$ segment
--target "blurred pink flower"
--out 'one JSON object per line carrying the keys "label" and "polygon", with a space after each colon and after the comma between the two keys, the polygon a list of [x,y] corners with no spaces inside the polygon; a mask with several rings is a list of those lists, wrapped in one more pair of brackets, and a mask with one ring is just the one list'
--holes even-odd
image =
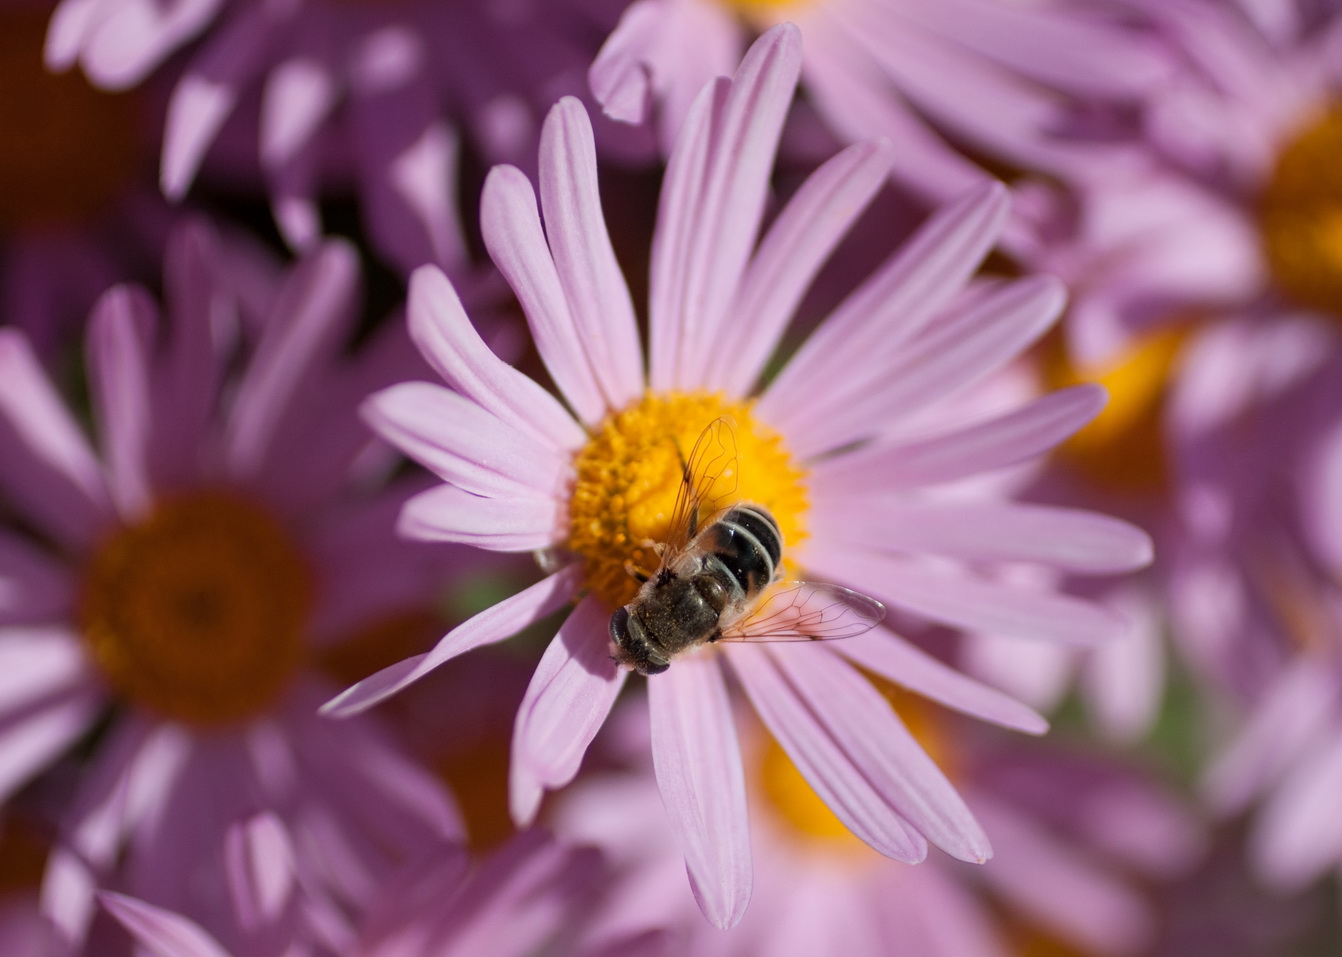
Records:
{"label": "blurred pink flower", "polygon": [[[666,934],[643,927],[627,934],[592,938],[589,920],[617,880],[610,866],[596,849],[561,845],[542,830],[523,832],[487,858],[472,862],[458,845],[433,846],[376,891],[358,938],[338,952],[345,957],[525,957],[542,951],[579,957],[655,957],[668,952]],[[249,914],[255,933],[242,950],[229,951],[190,918],[121,894],[103,893],[102,903],[155,957],[273,957],[294,953],[294,946],[306,943],[282,919],[302,890],[284,852],[264,855],[258,843],[246,853],[230,856],[229,887],[241,924]],[[258,819],[230,830],[229,842],[252,839],[269,826],[276,835],[275,822]]]}
{"label": "blurred pink flower", "polygon": [[174,53],[192,47],[168,103],[162,147],[160,185],[170,200],[183,198],[213,149],[227,159],[241,150],[215,150],[235,114],[252,126],[241,139],[259,155],[238,165],[249,180],[260,166],[280,233],[297,250],[311,250],[324,233],[317,197],[322,186],[352,180],[358,189],[366,230],[381,253],[403,272],[427,262],[458,272],[467,260],[457,212],[457,172],[461,133],[445,116],[465,116],[467,134],[490,162],[532,155],[540,112],[561,93],[578,91],[589,53],[581,51],[582,19],[571,10],[557,12],[553,3],[523,1],[505,4],[431,0],[392,5],[323,0],[274,3],[257,0],[62,0],[51,19],[45,59],[54,71],[79,65],[96,85],[117,91],[140,83]]}
{"label": "blurred pink flower", "polygon": [[[738,496],[771,508],[788,543],[785,559],[814,580],[850,585],[905,612],[955,625],[1087,645],[1122,631],[1121,620],[1090,603],[1043,589],[995,581],[977,570],[1006,562],[1038,563],[1093,574],[1127,571],[1150,561],[1150,540],[1133,526],[1091,513],[1009,504],[998,495],[974,496],[974,477],[1037,456],[1092,417],[1103,403],[1102,390],[1082,386],[988,415],[956,417],[945,401],[1003,368],[1051,324],[1064,300],[1060,285],[1047,277],[965,286],[999,231],[1007,206],[1001,186],[987,185],[936,213],[907,246],[843,301],[761,393],[756,387],[809,280],[887,173],[890,149],[882,143],[857,143],[820,168],[796,193],[756,248],[774,153],[801,64],[800,32],[782,24],[753,44],[734,77],[709,83],[692,107],[668,164],[652,255],[647,375],[634,309],[602,221],[591,127],[579,102],[566,98],[553,109],[542,132],[540,174],[544,232],[531,183],[516,168],[495,167],[485,185],[481,226],[491,255],[521,300],[539,352],[563,399],[497,359],[480,343],[448,281],[433,267],[411,277],[410,333],[451,389],[405,382],[371,398],[366,413],[380,433],[447,481],[407,502],[400,527],[412,536],[502,551],[548,549],[559,570],[452,630],[434,650],[373,675],[330,703],[328,712],[345,715],[370,707],[459,653],[508,636],[577,601],[542,658],[516,718],[510,795],[515,820],[532,821],[545,791],[569,783],[629,673],[611,658],[607,621],[637,587],[626,568],[646,537],[662,536],[682,470],[674,451],[721,413],[734,416],[741,448]],[[654,765],[700,907],[716,926],[731,927],[743,914],[752,885],[745,788],[727,684],[727,664],[772,733],[843,822],[872,847],[897,860],[921,861],[930,841],[964,860],[983,861],[992,853],[987,837],[942,773],[915,742],[858,666],[975,716],[1036,733],[1046,726],[1031,710],[964,677],[884,629],[843,642],[707,645],[649,681]]]}
{"label": "blurred pink flower", "polygon": [[[442,555],[395,539],[392,522],[408,487],[381,488],[389,450],[376,447],[354,412],[366,391],[405,375],[418,362],[394,325],[351,358],[342,354],[356,314],[358,270],[352,250],[332,242],[281,277],[238,270],[203,227],[177,233],[164,274],[170,322],[141,288],[115,287],[97,303],[88,333],[88,368],[98,452],[17,331],[0,330],[0,488],[22,527],[0,531],[0,791],[5,797],[83,738],[91,748],[46,873],[42,906],[66,939],[80,941],[93,915],[96,886],[111,886],[188,914],[231,945],[237,932],[223,903],[222,833],[232,822],[261,809],[274,814],[301,880],[317,902],[305,915],[315,935],[335,936],[397,859],[461,829],[449,796],[371,721],[336,729],[314,713],[331,688],[315,659],[340,639],[428,601]],[[263,303],[260,328],[245,328]]]}
{"label": "blurred pink flower", "polygon": [[1069,177],[1088,171],[1109,151],[1087,148],[1080,138],[1066,147],[1058,134],[1078,127],[1077,102],[1092,99],[1107,103],[1111,114],[1155,88],[1165,68],[1150,38],[1129,31],[1100,5],[1072,0],[1028,5],[988,0],[638,0],[630,5],[589,71],[593,93],[611,117],[638,124],[654,116],[668,152],[700,88],[716,75],[731,73],[750,33],[785,20],[794,21],[807,40],[801,80],[814,109],[844,143],[883,135],[900,146],[892,157],[892,175],[928,198],[942,202],[990,177],[952,143],[960,144],[1001,162]]}

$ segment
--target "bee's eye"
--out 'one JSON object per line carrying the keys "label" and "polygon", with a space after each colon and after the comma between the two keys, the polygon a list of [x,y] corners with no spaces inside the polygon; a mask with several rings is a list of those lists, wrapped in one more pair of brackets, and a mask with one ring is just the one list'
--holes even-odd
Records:
{"label": "bee's eye", "polygon": [[627,607],[622,606],[613,613],[610,620],[609,631],[611,639],[621,647],[628,639],[628,625],[629,613]]}

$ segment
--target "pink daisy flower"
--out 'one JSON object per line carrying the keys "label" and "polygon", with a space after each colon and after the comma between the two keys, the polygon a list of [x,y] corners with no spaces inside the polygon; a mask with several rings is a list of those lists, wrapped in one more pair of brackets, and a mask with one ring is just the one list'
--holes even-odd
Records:
{"label": "pink daisy flower", "polygon": [[644,123],[654,111],[662,142],[669,149],[699,89],[715,75],[731,72],[749,34],[786,20],[798,25],[808,41],[801,77],[809,100],[829,128],[845,143],[883,135],[900,145],[892,160],[892,175],[922,194],[939,202],[987,179],[989,175],[956,149],[955,142],[1016,166],[1070,177],[1095,171],[1095,162],[1106,154],[1077,142],[1065,147],[1057,134],[1069,129],[1081,134],[1087,120],[1078,115],[1077,102],[1094,97],[1112,114],[1154,88],[1166,67],[1148,36],[1128,32],[1096,3],[1066,1],[1027,5],[986,0],[639,0],[631,4],[591,67],[592,92],[612,118]]}
{"label": "pink daisy flower", "polygon": [[[236,178],[263,174],[279,231],[296,250],[311,249],[324,233],[317,196],[324,186],[354,182],[368,233],[383,255],[404,272],[429,261],[456,270],[467,261],[458,221],[456,191],[461,132],[444,118],[449,113],[466,116],[469,134],[489,161],[513,160],[532,151],[539,113],[561,93],[579,90],[589,53],[580,49],[581,20],[546,3],[499,5],[431,0],[390,6],[317,0],[277,5],[256,0],[150,0],[63,0],[52,15],[45,60],[57,72],[79,65],[96,85],[114,91],[138,85],[175,53],[195,44],[167,104],[159,183],[170,200],[184,197],[212,151]],[[258,159],[238,162],[243,143]]]}
{"label": "pink daisy flower", "polygon": [[[338,952],[346,957],[469,957],[487,952],[492,957],[523,957],[540,952],[571,954],[577,957],[651,957],[668,952],[666,934],[645,928],[630,933],[592,938],[589,922],[617,881],[608,862],[594,848],[563,846],[541,830],[523,832],[487,858],[472,862],[459,846],[448,844],[433,848],[378,890],[357,940]],[[145,949],[158,957],[227,957],[231,954],[266,957],[290,954],[305,942],[283,923],[283,915],[294,912],[290,900],[301,892],[288,849],[273,842],[280,832],[273,820],[257,819],[234,827],[227,837],[240,850],[229,858],[229,889],[241,923],[249,917],[255,934],[242,950],[230,950],[188,917],[125,895],[105,892],[101,902]]]}
{"label": "pink daisy flower", "polygon": [[[188,914],[232,946],[240,932],[223,902],[222,833],[235,821],[261,809],[273,814],[294,852],[294,867],[317,903],[304,914],[314,938],[338,941],[365,895],[401,857],[461,829],[449,796],[371,721],[336,729],[314,713],[331,688],[316,659],[338,640],[431,600],[433,551],[395,539],[392,519],[408,490],[381,487],[387,450],[375,447],[354,413],[361,395],[415,367],[407,343],[386,334],[352,358],[342,356],[357,302],[357,264],[351,249],[330,243],[271,285],[230,269],[203,228],[178,233],[165,271],[170,323],[140,288],[115,287],[97,303],[88,334],[88,365],[98,452],[17,331],[0,330],[0,488],[22,527],[0,530],[0,794],[8,795],[82,739],[91,745],[45,876],[42,906],[67,941],[81,942],[93,918],[96,886],[111,886]],[[252,311],[248,300],[269,304],[258,342],[239,342],[238,319]]]}
{"label": "pink daisy flower", "polygon": [[743,747],[752,815],[752,838],[760,868],[750,911],[730,936],[705,926],[683,895],[684,874],[670,833],[654,824],[660,802],[648,759],[648,728],[644,711],[632,702],[617,709],[597,745],[604,759],[625,769],[586,775],[550,808],[559,832],[604,849],[625,874],[603,921],[613,934],[655,914],[659,922],[687,936],[686,952],[716,955],[801,955],[822,952],[895,957],[1001,957],[1013,953],[1082,953],[1095,956],[1140,953],[1155,939],[1157,914],[1140,881],[1165,881],[1187,871],[1201,850],[1201,827],[1186,806],[1136,767],[1072,750],[1022,745],[886,686],[890,701],[920,742],[940,762],[993,832],[996,854],[991,867],[979,869],[938,856],[913,869],[894,864],[857,842],[814,793],[776,743],[747,720]]}
{"label": "pink daisy flower", "polygon": [[[656,567],[645,541],[665,541],[683,471],[680,456],[718,416],[732,416],[739,450],[736,495],[770,510],[782,531],[788,575],[852,587],[905,613],[953,624],[1085,644],[1121,631],[1122,620],[1081,599],[994,579],[988,568],[1003,562],[1045,563],[1099,574],[1127,570],[1150,561],[1150,542],[1137,528],[1098,515],[976,498],[973,477],[1038,455],[1096,413],[1103,392],[1085,386],[967,421],[948,414],[945,400],[1000,370],[1053,322],[1064,294],[1051,278],[966,285],[1007,214],[1004,189],[987,185],[946,208],[834,310],[766,388],[759,380],[808,281],[887,174],[890,149],[883,143],[856,144],[820,168],[798,191],[756,246],[774,153],[801,64],[800,33],[782,24],[754,43],[734,77],[711,82],[694,102],[669,161],[652,253],[647,368],[632,304],[601,219],[591,125],[577,100],[562,100],[542,129],[540,188],[544,228],[530,181],[516,168],[494,168],[483,192],[482,228],[491,256],[518,295],[559,397],[497,359],[481,344],[444,275],[428,267],[411,277],[410,332],[451,390],[421,382],[399,384],[369,400],[367,417],[384,436],[447,480],[406,503],[400,526],[408,535],[505,551],[545,549],[558,570],[451,631],[433,651],[369,677],[332,702],[327,711],[345,715],[371,706],[460,652],[501,639],[576,601],[539,663],[515,723],[510,783],[514,819],[530,822],[545,792],[569,783],[630,672],[611,657],[610,619],[639,589],[627,566]],[[1038,733],[1043,719],[881,629],[847,641],[700,646],[648,682],[656,775],[700,905],[713,924],[729,928],[744,912],[752,880],[745,787],[727,680],[729,671],[804,775],[851,830],[885,855],[912,863],[926,856],[929,840],[962,860],[985,861],[992,852],[985,832],[859,667],[982,718]]]}

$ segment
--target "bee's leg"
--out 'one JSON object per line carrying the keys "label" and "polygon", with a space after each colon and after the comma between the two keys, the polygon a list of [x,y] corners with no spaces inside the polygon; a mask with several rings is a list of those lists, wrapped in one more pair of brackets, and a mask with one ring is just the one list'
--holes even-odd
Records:
{"label": "bee's leg", "polygon": [[626,561],[623,566],[629,575],[641,583],[647,582],[650,576],[642,571],[631,562]]}

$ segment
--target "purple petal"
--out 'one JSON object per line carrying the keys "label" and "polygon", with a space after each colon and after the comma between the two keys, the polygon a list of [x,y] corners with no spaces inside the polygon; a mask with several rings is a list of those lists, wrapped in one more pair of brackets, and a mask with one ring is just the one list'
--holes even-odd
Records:
{"label": "purple petal", "polygon": [[769,651],[802,700],[808,702],[814,714],[867,779],[898,812],[932,842],[960,860],[982,863],[993,855],[989,840],[949,781],[904,726],[883,696],[859,671],[837,657],[825,646],[802,644],[778,644]]}
{"label": "purple petal", "polygon": [[29,539],[0,530],[0,625],[67,619],[73,615],[78,584],[65,564],[47,550],[34,546]]}
{"label": "purple petal", "polygon": [[45,693],[27,693],[29,700],[16,708],[7,704],[0,712],[0,800],[6,800],[37,774],[51,765],[95,725],[99,713],[108,705],[105,695],[89,683],[85,674],[80,684],[61,688],[48,686]]}
{"label": "purple petal", "polygon": [[916,693],[971,716],[1031,734],[1041,734],[1048,730],[1048,722],[1024,704],[951,668],[899,637],[882,628],[868,634],[840,642],[835,650],[860,666]]}
{"label": "purple petal", "polygon": [[693,892],[703,914],[723,931],[737,925],[749,901],[752,885],[750,835],[743,770],[729,697],[716,655],[706,653],[682,656],[667,672],[648,682],[653,758],[659,788],[674,833],[685,859]]}
{"label": "purple petal", "polygon": [[591,125],[583,105],[574,97],[565,97],[550,110],[541,134],[539,186],[547,236],[578,338],[608,407],[617,410],[634,402],[644,391],[642,356],[633,304],[604,222],[597,181],[596,156]]}
{"label": "purple petal", "polygon": [[1149,536],[1127,522],[1089,511],[1014,503],[934,503],[815,495],[808,521],[835,537],[875,550],[913,554],[924,553],[980,562],[1022,561],[1042,563],[1088,575],[1131,571],[1150,564],[1153,553]]}
{"label": "purple petal", "polygon": [[[925,838],[906,823],[881,790],[877,789],[811,708],[812,703],[801,698],[763,646],[742,645],[731,649],[727,657],[758,714],[812,788],[855,835],[883,855],[908,863],[917,863],[925,859],[927,848]],[[892,723],[887,707],[886,723]]]}
{"label": "purple petal", "polygon": [[435,266],[423,266],[411,276],[408,304],[408,319],[411,336],[427,360],[453,389],[471,398],[504,421],[548,447],[560,451],[572,451],[583,446],[588,436],[554,397],[533,380],[499,359],[490,351],[471,324],[449,279]]}
{"label": "purple petal", "polygon": [[403,382],[375,394],[363,406],[364,417],[381,436],[449,482],[473,494],[491,496],[532,495],[554,497],[563,491],[570,462],[494,416],[470,399],[431,383]]}
{"label": "purple petal", "polygon": [[900,354],[905,343],[925,330],[960,291],[998,237],[1008,212],[1008,193],[999,183],[985,183],[938,210],[898,252],[852,293],[813,332],[760,400],[760,413],[770,421],[779,423],[802,417],[813,401],[814,382],[842,382],[851,369],[874,352],[883,359]]}
{"label": "purple petal", "polygon": [[892,149],[884,140],[857,144],[833,157],[808,178],[771,225],[747,270],[730,311],[733,320],[724,326],[718,348],[709,356],[710,368],[704,383],[709,388],[722,388],[730,394],[746,394],[775,349],[785,327],[816,274],[886,178]]}
{"label": "purple petal", "polygon": [[98,894],[99,901],[123,926],[135,936],[137,942],[157,957],[230,957],[229,952],[196,923],[181,915],[112,891],[103,891]]}
{"label": "purple petal", "polygon": [[538,352],[555,382],[581,421],[590,425],[598,422],[610,411],[595,370],[584,349],[585,340],[566,300],[563,285],[542,229],[534,191],[525,174],[511,166],[497,166],[487,176],[482,199],[481,226],[489,254],[514,291],[526,314]]}
{"label": "purple petal", "polygon": [[322,706],[321,713],[331,717],[346,717],[363,711],[396,693],[448,660],[473,648],[507,638],[567,604],[573,597],[582,579],[582,568],[577,564],[568,566],[547,578],[479,613],[448,632],[430,652],[404,660],[359,682]]}
{"label": "purple petal", "polygon": [[283,824],[272,812],[262,812],[239,824],[230,827],[225,836],[225,858],[228,881],[234,908],[243,927],[253,931],[273,923],[283,911],[294,889],[296,876],[293,849]]}
{"label": "purple petal", "polygon": [[[670,165],[659,211],[659,226],[654,240],[649,321],[661,329],[654,333],[653,350],[670,338],[678,348],[669,383],[653,380],[653,388],[694,388],[699,380],[754,245],[762,216],[779,136],[793,96],[801,65],[800,31],[787,22],[767,30],[747,51],[712,122],[711,143],[701,173],[694,175],[700,140],[692,136],[688,178],[677,177],[673,187]],[[685,224],[670,220],[676,207],[685,202]],[[661,240],[664,228],[672,241],[665,246]],[[679,144],[669,163],[675,163]]]}
{"label": "purple petal", "polygon": [[832,488],[851,495],[856,492],[917,487],[947,482],[1011,466],[1043,454],[1094,419],[1106,402],[1106,391],[1097,385],[1084,384],[1044,396],[1017,410],[931,437],[912,441],[873,444],[851,454],[835,456],[816,465],[811,480],[817,490]]}
{"label": "purple petal", "polygon": [[442,485],[413,496],[404,505],[398,526],[398,533],[408,538],[466,544],[495,551],[518,552],[550,547],[563,540],[563,506],[554,498],[528,494],[502,497],[482,497],[450,485]]}
{"label": "purple petal", "polygon": [[287,279],[273,307],[271,319],[239,386],[229,426],[228,455],[234,476],[251,476],[260,470],[280,420],[295,395],[299,394],[323,359],[333,356],[344,340],[354,316],[357,301],[358,263],[354,250],[344,242],[332,241],[298,266]]}
{"label": "purple petal", "polygon": [[520,827],[531,823],[537,810],[537,786],[554,790],[572,780],[591,741],[605,719],[629,672],[612,659],[608,634],[609,610],[598,600],[590,596],[581,600],[542,655],[519,710],[514,729],[511,762],[513,775],[524,772],[519,786],[511,786],[511,814]]}
{"label": "purple petal", "polygon": [[12,329],[0,329],[0,476],[26,516],[65,542],[84,546],[99,533],[112,512],[101,468],[87,439],[47,377],[22,334]]}
{"label": "purple petal", "polygon": [[1083,646],[1123,637],[1129,626],[1127,621],[1100,605],[1071,596],[987,580],[968,573],[949,573],[849,546],[843,548],[807,542],[806,564],[819,580],[832,580],[932,620],[972,631],[1049,640]]}
{"label": "purple petal", "polygon": [[152,427],[149,390],[150,348],[157,320],[157,309],[147,293],[137,288],[121,286],[108,291],[95,306],[90,322],[88,359],[94,409],[100,423],[109,489],[124,520],[131,521],[143,516],[150,508],[151,492],[147,468],[148,443]]}

